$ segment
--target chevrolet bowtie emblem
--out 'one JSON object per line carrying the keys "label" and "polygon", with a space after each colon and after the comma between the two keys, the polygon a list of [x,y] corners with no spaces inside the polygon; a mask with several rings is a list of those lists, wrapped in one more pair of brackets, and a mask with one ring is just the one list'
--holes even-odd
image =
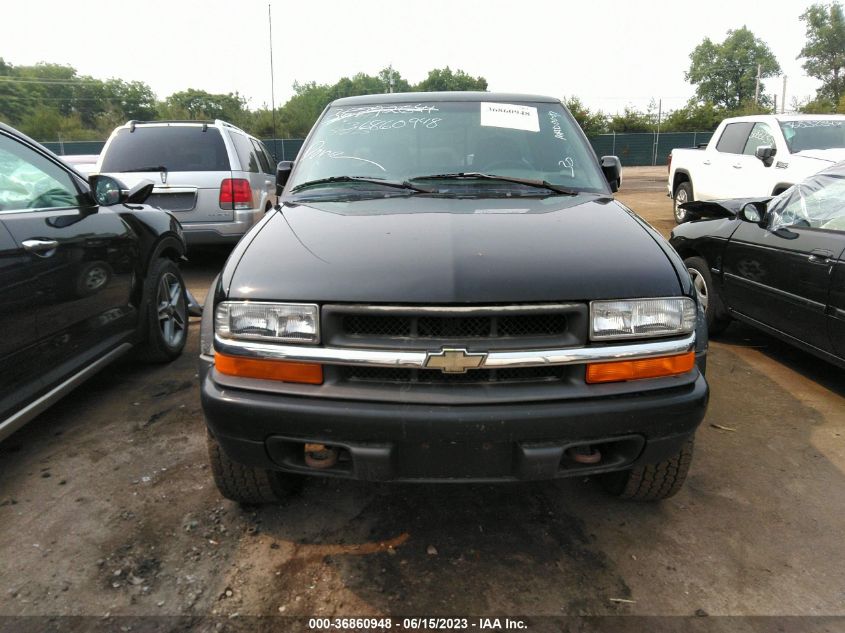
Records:
{"label": "chevrolet bowtie emblem", "polygon": [[480,367],[487,355],[486,353],[473,353],[469,352],[465,349],[444,348],[438,353],[428,352],[424,366],[430,369],[439,369],[444,373],[466,373],[467,369],[472,369]]}

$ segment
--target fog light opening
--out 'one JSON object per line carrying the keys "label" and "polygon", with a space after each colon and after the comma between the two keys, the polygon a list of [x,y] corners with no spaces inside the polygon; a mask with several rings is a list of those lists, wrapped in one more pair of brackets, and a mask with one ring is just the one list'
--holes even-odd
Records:
{"label": "fog light opening", "polygon": [[578,464],[591,465],[599,463],[602,458],[601,452],[596,448],[590,445],[581,445],[567,449],[565,453],[567,457]]}
{"label": "fog light opening", "polygon": [[338,449],[327,446],[323,444],[307,443],[304,446],[304,462],[308,467],[316,469],[326,469],[331,468],[337,464],[338,458]]}

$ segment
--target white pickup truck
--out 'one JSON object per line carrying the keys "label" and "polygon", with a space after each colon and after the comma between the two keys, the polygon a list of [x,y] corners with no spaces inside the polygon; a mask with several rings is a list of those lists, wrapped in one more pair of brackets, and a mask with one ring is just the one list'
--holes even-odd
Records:
{"label": "white pickup truck", "polygon": [[792,185],[834,163],[845,160],[845,115],[757,115],[724,119],[705,148],[674,149],[669,156],[668,196],[673,198],[675,219],[679,224],[687,220],[686,212],[678,206],[687,201],[771,196],[778,194]]}

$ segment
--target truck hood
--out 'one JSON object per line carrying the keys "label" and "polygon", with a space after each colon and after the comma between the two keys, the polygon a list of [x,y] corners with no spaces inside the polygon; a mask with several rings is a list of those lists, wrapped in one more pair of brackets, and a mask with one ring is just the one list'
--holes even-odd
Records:
{"label": "truck hood", "polygon": [[433,198],[424,196],[338,202],[285,203],[266,220],[231,257],[222,275],[223,289],[230,298],[322,302],[409,303],[438,304],[527,302],[680,295],[680,281],[668,254],[628,208],[608,197],[582,193],[575,197],[484,199]]}
{"label": "truck hood", "polygon": [[[845,160],[845,148],[832,148],[823,150],[813,149],[809,149],[794,153],[793,156],[797,157],[806,158],[824,161],[831,163],[836,163]],[[774,159],[777,160],[777,155]]]}

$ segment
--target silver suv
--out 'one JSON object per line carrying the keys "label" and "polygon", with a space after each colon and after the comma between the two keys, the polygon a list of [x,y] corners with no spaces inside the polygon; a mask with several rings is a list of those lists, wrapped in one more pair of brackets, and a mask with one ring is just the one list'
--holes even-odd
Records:
{"label": "silver suv", "polygon": [[265,146],[257,139],[227,122],[216,121],[131,121],[113,131],[102,152],[96,167],[97,172],[115,176],[131,188],[143,179],[152,179],[156,185],[146,203],[172,212],[182,224],[186,241],[190,244],[212,244],[235,243],[276,203],[275,186],[275,164]]}

